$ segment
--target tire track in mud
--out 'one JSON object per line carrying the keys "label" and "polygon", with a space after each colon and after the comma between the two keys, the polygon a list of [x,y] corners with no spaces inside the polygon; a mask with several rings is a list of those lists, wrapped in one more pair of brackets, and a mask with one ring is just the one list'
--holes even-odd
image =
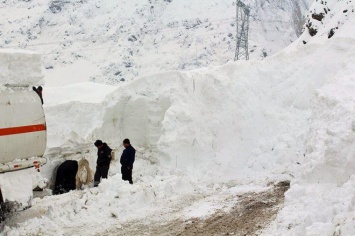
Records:
{"label": "tire track in mud", "polygon": [[227,213],[223,210],[219,210],[209,217],[205,219],[194,218],[187,221],[179,220],[175,220],[168,223],[164,224],[158,222],[154,224],[146,225],[132,223],[132,224],[123,225],[122,229],[118,229],[105,235],[149,235],[153,236],[157,235],[166,236],[189,236],[202,235],[206,236],[229,235],[236,235],[240,236],[253,235],[257,235],[276,218],[277,213],[282,207],[284,200],[284,193],[290,188],[290,183],[285,181],[274,184],[270,190],[256,193],[252,192],[234,196],[238,198],[237,204]]}

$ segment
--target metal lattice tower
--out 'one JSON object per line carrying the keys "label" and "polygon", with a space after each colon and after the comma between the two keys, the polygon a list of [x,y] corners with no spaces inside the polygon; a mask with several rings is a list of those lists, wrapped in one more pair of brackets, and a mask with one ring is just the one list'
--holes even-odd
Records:
{"label": "metal lattice tower", "polygon": [[248,42],[249,30],[249,24],[250,8],[241,1],[237,0],[236,9],[236,31],[237,29],[236,38],[236,46],[235,61],[238,60],[249,60]]}

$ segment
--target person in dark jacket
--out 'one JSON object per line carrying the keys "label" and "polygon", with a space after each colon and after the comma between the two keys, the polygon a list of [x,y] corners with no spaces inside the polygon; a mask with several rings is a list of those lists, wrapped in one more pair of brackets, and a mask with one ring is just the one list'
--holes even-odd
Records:
{"label": "person in dark jacket", "polygon": [[123,147],[124,145],[125,149],[123,152],[120,160],[121,166],[122,179],[125,181],[129,181],[130,184],[133,184],[132,176],[133,164],[135,160],[135,156],[136,150],[131,146],[130,141],[129,139],[125,139],[123,142]]}
{"label": "person in dark jacket", "polygon": [[56,175],[55,185],[54,194],[61,194],[69,192],[71,190],[75,190],[76,188],[76,177],[78,169],[78,162],[74,160],[66,160],[58,167]]}
{"label": "person in dark jacket", "polygon": [[40,85],[38,88],[34,87],[32,88],[34,92],[35,91],[37,93],[41,100],[41,101],[43,105],[43,98],[42,93],[43,89]]}
{"label": "person in dark jacket", "polygon": [[103,178],[107,179],[108,177],[108,173],[110,165],[111,159],[111,154],[112,150],[107,144],[102,142],[101,140],[97,140],[94,144],[98,149],[98,153],[96,154],[98,155],[97,162],[96,171],[94,175],[94,187],[98,186],[99,182],[100,184],[100,179]]}

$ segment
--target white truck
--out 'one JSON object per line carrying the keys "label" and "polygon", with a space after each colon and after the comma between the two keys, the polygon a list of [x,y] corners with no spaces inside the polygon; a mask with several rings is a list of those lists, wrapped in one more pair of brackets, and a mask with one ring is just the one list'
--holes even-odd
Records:
{"label": "white truck", "polygon": [[47,137],[46,132],[47,131],[44,112],[40,98],[36,92],[32,90],[32,85],[38,83],[42,80],[40,55],[34,53],[22,51],[8,51],[0,50],[0,198],[1,202],[0,221],[2,221],[9,204],[18,208],[23,209],[30,206],[32,197],[32,191],[35,180],[38,176],[37,168],[47,162],[43,156],[46,149]]}

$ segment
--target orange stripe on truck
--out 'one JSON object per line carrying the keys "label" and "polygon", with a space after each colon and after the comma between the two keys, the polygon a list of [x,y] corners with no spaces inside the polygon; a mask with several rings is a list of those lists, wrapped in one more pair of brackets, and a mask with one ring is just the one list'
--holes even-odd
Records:
{"label": "orange stripe on truck", "polygon": [[36,132],[45,131],[46,129],[46,125],[44,124],[40,124],[38,125],[33,125],[17,127],[4,128],[0,128],[0,136],[4,136],[20,134]]}

